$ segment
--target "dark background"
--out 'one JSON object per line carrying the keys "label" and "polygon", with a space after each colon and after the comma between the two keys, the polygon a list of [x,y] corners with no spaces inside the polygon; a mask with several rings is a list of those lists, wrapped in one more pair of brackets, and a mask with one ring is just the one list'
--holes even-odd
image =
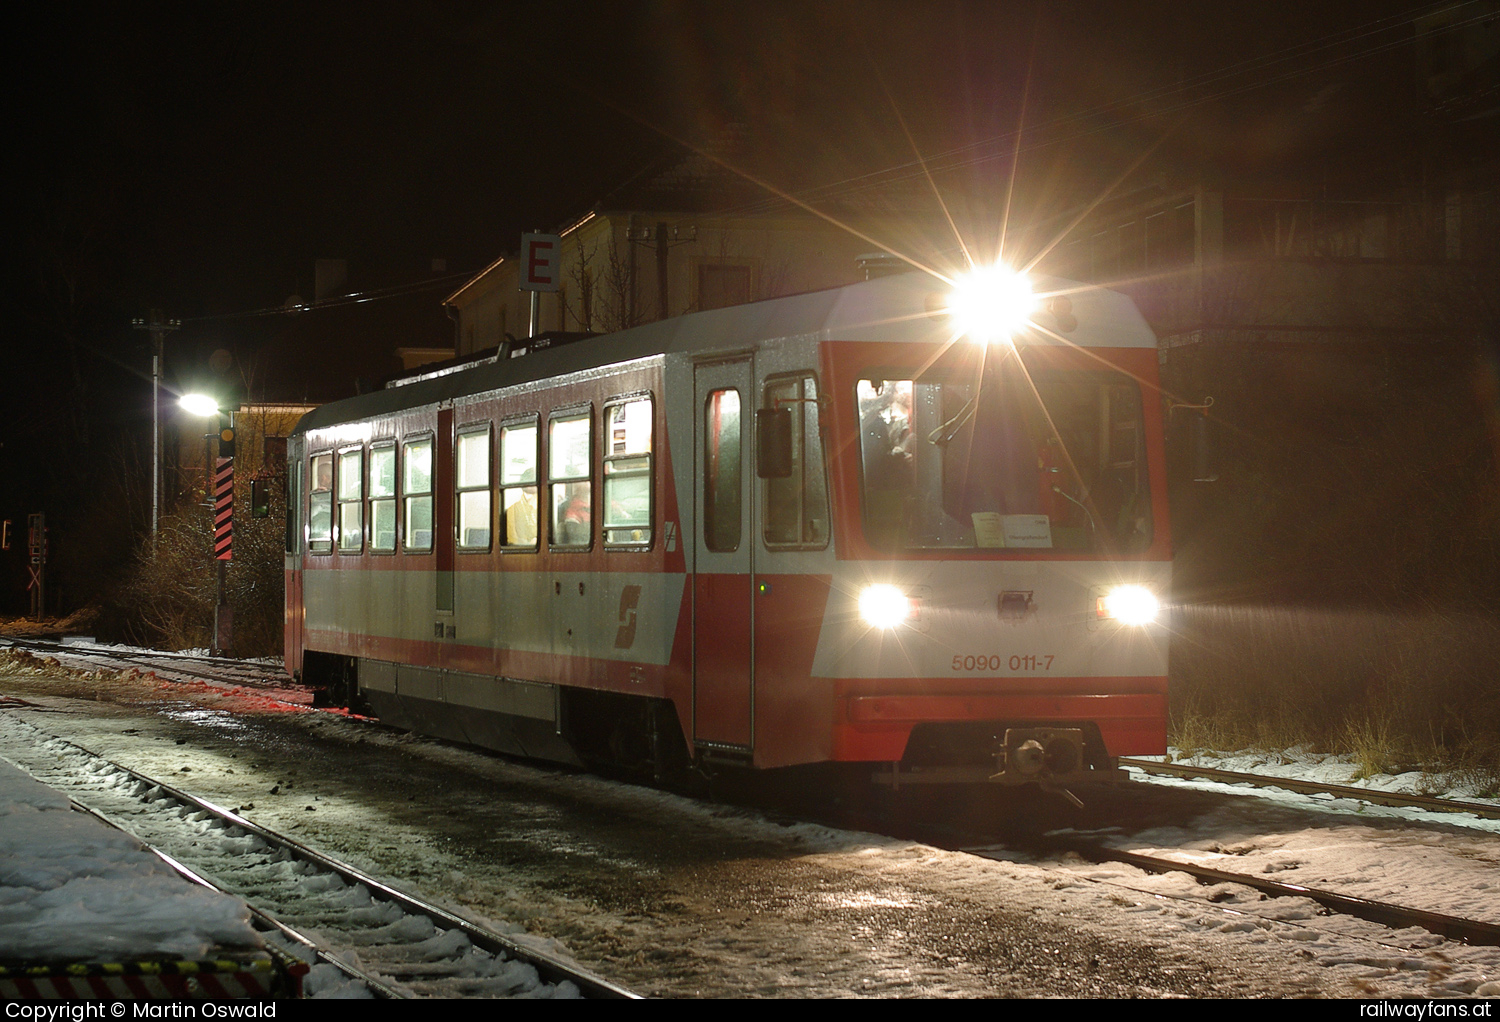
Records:
{"label": "dark background", "polygon": [[[1258,170],[1332,184],[1387,185],[1420,123],[1403,15],[1432,6],[1407,2],[1202,5],[1198,3],[660,2],[648,3],[56,4],[13,15],[12,195],[15,224],[0,438],[0,513],[23,527],[28,512],[47,511],[60,559],[55,594],[60,609],[98,598],[140,534],[149,487],[150,343],[130,322],[155,310],[183,322],[167,339],[166,382],[178,390],[216,379],[241,399],[327,401],[393,369],[391,327],[410,345],[445,343],[453,330],[438,303],[464,279],[516,245],[521,230],[560,227],[677,145],[702,148],[732,136],[729,160],[747,175],[742,205],[790,193],[820,206],[881,199],[892,188],[947,204],[966,243],[993,250],[1008,203],[1016,245],[1035,252],[1072,208],[1166,168],[1182,176]],[[311,299],[315,259],[347,258],[350,288],[380,300],[301,316],[343,316],[343,327],[309,346],[280,309],[290,296]],[[0,605],[25,610],[24,575],[13,551]]]}

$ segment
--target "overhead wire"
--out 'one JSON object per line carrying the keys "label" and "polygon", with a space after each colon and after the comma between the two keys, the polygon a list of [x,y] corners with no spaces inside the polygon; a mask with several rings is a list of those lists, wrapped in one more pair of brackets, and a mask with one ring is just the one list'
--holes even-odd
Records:
{"label": "overhead wire", "polygon": [[183,323],[212,321],[260,316],[296,314],[407,296],[451,285],[457,281],[471,278],[476,271],[471,270],[394,285],[341,295],[319,300],[225,313],[217,313],[180,319]]}

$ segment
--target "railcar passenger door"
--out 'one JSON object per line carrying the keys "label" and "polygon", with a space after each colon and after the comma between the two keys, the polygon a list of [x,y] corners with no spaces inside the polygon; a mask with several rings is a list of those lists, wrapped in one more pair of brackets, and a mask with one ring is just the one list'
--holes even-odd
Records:
{"label": "railcar passenger door", "polygon": [[753,417],[752,364],[749,358],[695,366],[695,555],[693,583],[694,683],[694,743],[746,751],[753,745],[752,553],[751,422]]}
{"label": "railcar passenger door", "polygon": [[300,674],[302,667],[303,617],[302,586],[302,556],[304,539],[302,526],[305,496],[303,486],[304,472],[302,443],[299,437],[288,442],[287,466],[288,474],[286,509],[287,517],[285,543],[284,572],[285,622],[284,661],[287,671]]}

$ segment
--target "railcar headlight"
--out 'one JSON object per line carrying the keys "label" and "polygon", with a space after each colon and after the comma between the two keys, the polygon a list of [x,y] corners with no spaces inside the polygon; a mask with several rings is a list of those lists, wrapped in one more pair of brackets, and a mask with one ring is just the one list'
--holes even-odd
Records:
{"label": "railcar headlight", "polygon": [[910,600],[899,588],[888,584],[875,584],[867,587],[860,593],[858,603],[861,618],[871,627],[885,629],[894,627],[907,619],[911,612]]}
{"label": "railcar headlight", "polygon": [[1151,590],[1141,585],[1130,584],[1114,587],[1097,599],[1096,613],[1099,619],[1112,619],[1127,625],[1145,625],[1155,620],[1160,612],[1160,601]]}
{"label": "railcar headlight", "polygon": [[948,310],[958,331],[977,343],[1006,339],[1025,328],[1036,306],[1036,300],[1027,276],[1002,265],[975,268],[957,279],[949,299]]}

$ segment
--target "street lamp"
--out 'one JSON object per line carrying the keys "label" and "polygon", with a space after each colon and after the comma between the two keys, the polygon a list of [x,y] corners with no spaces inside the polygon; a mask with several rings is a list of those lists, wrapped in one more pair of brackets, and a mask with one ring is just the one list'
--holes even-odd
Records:
{"label": "street lamp", "polygon": [[[190,392],[179,397],[179,406],[194,416],[217,419],[220,427],[213,432],[205,434],[205,498],[211,508],[215,506],[215,493],[213,447],[213,439],[216,435],[222,444],[232,442],[232,420],[228,431],[224,426],[223,412],[214,397]],[[233,615],[226,600],[225,570],[227,554],[222,555],[215,554],[216,594],[212,648],[215,653],[229,649]]]}
{"label": "street lamp", "polygon": [[[204,418],[212,418],[220,415],[220,409],[215,398],[199,393],[188,393],[180,396],[178,402],[180,407],[191,415]],[[205,434],[205,499],[211,500],[213,489],[213,467],[211,451],[211,437],[215,434]]]}
{"label": "street lamp", "polygon": [[218,415],[219,408],[215,399],[206,395],[194,393],[181,395],[179,405],[192,415],[203,417]]}

